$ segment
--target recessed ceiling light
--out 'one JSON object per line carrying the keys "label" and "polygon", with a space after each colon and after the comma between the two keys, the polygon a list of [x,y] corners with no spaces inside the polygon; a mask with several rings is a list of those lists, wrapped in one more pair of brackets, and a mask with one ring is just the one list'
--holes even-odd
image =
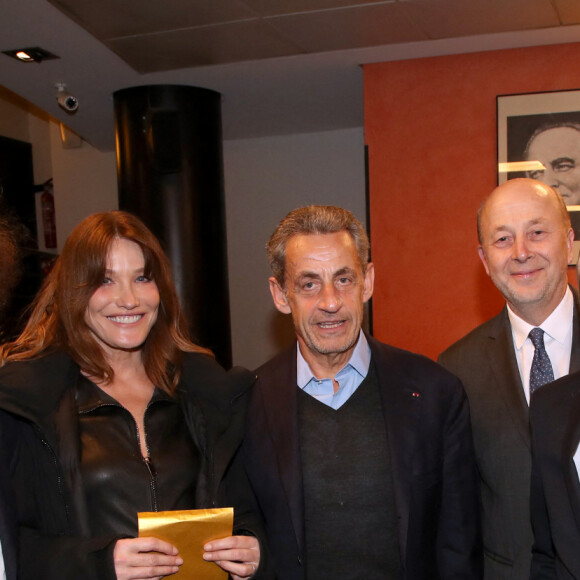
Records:
{"label": "recessed ceiling light", "polygon": [[29,48],[25,48],[3,51],[3,53],[22,62],[35,62],[39,63],[45,60],[56,59],[61,58],[39,47],[31,47]]}

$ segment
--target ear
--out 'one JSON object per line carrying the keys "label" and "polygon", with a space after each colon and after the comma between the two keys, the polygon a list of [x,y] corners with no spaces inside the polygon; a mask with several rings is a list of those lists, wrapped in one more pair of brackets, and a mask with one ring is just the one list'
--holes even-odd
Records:
{"label": "ear", "polygon": [[574,231],[571,227],[567,233],[567,237],[568,259],[568,264],[571,264],[573,262],[574,252],[573,246],[574,238]]}
{"label": "ear", "polygon": [[375,279],[374,265],[371,261],[367,265],[364,277],[363,284],[363,303],[366,303],[371,297],[373,293],[374,287],[374,277]]}
{"label": "ear", "polygon": [[478,248],[478,254],[488,276],[490,275],[490,271],[487,262],[484,251],[482,246],[480,245]]}
{"label": "ear", "polygon": [[285,290],[281,288],[278,282],[274,277],[269,277],[269,286],[275,307],[283,314],[291,314],[291,309],[287,300],[287,296]]}

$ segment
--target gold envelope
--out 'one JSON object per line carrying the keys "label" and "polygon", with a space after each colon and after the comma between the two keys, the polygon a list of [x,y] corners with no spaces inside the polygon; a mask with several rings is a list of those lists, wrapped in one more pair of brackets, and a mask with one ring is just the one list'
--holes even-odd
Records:
{"label": "gold envelope", "polygon": [[233,531],[233,508],[183,510],[159,512],[138,512],[139,537],[155,537],[168,542],[177,547],[184,562],[177,573],[167,578],[179,580],[227,580],[228,574],[213,562],[203,560],[203,545],[212,540],[231,536]]}

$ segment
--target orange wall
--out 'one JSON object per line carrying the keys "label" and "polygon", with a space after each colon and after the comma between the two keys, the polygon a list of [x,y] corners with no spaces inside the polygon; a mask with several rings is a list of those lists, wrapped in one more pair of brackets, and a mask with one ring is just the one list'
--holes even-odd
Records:
{"label": "orange wall", "polygon": [[[365,136],[369,151],[370,220],[373,259],[377,276],[373,303],[374,335],[381,340],[435,358],[441,350],[499,311],[505,302],[485,274],[477,255],[476,210],[497,183],[496,95],[580,88],[580,44],[568,44],[373,64],[364,66]],[[574,280],[573,268],[569,268],[569,279]]]}

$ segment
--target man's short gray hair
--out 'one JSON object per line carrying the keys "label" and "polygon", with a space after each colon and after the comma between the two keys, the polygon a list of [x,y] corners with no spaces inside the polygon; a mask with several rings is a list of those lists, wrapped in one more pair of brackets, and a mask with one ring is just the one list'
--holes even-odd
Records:
{"label": "man's short gray hair", "polygon": [[286,249],[287,243],[293,236],[301,234],[327,234],[345,231],[351,236],[355,243],[361,268],[365,272],[369,257],[369,239],[363,226],[350,211],[336,206],[330,206],[310,205],[293,210],[281,221],[269,240],[267,246],[267,258],[273,274],[281,287],[285,287]]}

